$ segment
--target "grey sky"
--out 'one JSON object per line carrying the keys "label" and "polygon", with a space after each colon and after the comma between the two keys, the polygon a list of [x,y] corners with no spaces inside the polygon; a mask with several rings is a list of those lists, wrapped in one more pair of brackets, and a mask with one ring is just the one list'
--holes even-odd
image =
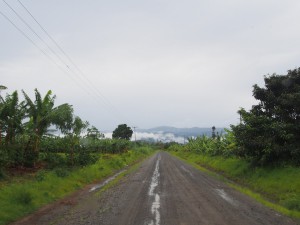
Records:
{"label": "grey sky", "polygon": [[[51,0],[46,1],[28,0],[20,0],[24,4],[84,73],[86,78],[101,92],[99,98],[77,75],[64,73],[27,40],[10,24],[0,15],[1,34],[0,39],[0,84],[7,86],[9,92],[23,89],[32,96],[34,88],[38,88],[43,94],[50,89],[57,95],[57,103],[69,103],[73,105],[76,114],[102,130],[111,130],[121,123],[126,123],[131,126],[135,125],[141,128],[147,128],[163,125],[182,127],[209,127],[213,125],[222,127],[237,123],[238,119],[237,110],[241,107],[249,109],[255,102],[252,96],[252,85],[256,83],[263,85],[263,75],[271,73],[285,74],[287,70],[299,67],[300,51],[300,2],[296,0],[247,0],[205,0],[167,1],[161,0],[143,1],[139,0],[123,1],[118,0],[106,1]],[[43,38],[62,58],[64,57],[47,38],[16,0],[6,0]],[[18,19],[2,0],[0,0],[0,9],[49,54],[51,53]],[[106,104],[102,100],[102,94],[106,99]],[[69,62],[70,70],[75,70]],[[56,64],[62,64],[56,59]],[[60,65],[69,71],[65,65]]]}

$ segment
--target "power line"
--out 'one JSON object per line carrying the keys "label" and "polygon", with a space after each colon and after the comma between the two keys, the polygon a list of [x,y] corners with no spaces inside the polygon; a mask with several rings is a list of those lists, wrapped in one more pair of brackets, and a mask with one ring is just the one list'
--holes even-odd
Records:
{"label": "power line", "polygon": [[13,9],[13,7],[4,0],[3,1],[14,13],[30,30],[32,32],[38,37],[38,39],[42,41],[53,54],[63,62],[63,64],[66,64],[56,52],[45,42],[39,34],[37,34],[33,28],[24,20],[20,14]]}
{"label": "power line", "polygon": [[[23,3],[19,0],[17,0],[19,3],[31,17],[44,32],[48,37],[55,45],[60,51],[69,61],[79,73],[91,88],[97,93],[98,97],[101,97],[103,102],[109,107],[111,108],[119,114],[119,110],[100,92],[97,88],[95,88],[91,81],[74,62],[71,58],[56,41],[52,37],[47,31],[38,21]],[[71,68],[69,67],[68,67],[69,69]]]}
{"label": "power line", "polygon": [[79,86],[89,95],[91,96],[93,100],[95,100],[97,104],[98,102],[92,97],[94,97],[93,93],[87,88],[84,86],[79,82],[75,79],[66,71],[49,55],[34,42],[27,34],[23,31],[10,19],[1,11],[0,10],[0,14],[8,21],[28,40],[37,48],[55,65],[64,73],[66,74]]}
{"label": "power line", "polygon": [[[114,114],[118,117],[119,117],[118,113],[119,113],[117,109],[110,103],[108,99],[93,86],[92,83],[79,68],[66,53],[51,36],[42,26],[27,8],[18,0],[18,1],[21,5],[32,18],[39,26],[49,38],[57,47],[61,52],[71,63],[77,70],[82,75],[80,76],[76,76],[78,77],[84,82],[90,86],[95,92],[96,90],[96,96],[100,97],[101,95],[102,101],[107,107],[107,111],[110,108]],[[32,32],[44,43],[47,47],[60,61],[65,67],[68,70],[76,75],[76,72],[55,52],[27,22],[4,0],[3,1],[17,16],[31,31]],[[57,62],[42,49],[23,31],[10,19],[3,13],[1,12],[2,16],[6,19],[27,39],[36,47],[53,63],[61,70],[69,76],[80,86],[83,84],[79,83],[77,83],[79,82],[59,66]],[[91,92],[93,91],[89,89],[85,86],[82,86],[88,94],[95,98],[95,95]]]}
{"label": "power line", "polygon": [[1,11],[0,10],[0,14],[15,27],[24,37],[28,40],[36,47],[50,60],[54,63],[56,62],[54,61],[53,60],[48,54],[47,56],[47,54],[44,50],[39,47],[28,35],[24,32],[11,20]]}
{"label": "power line", "polygon": [[[32,27],[24,20],[20,14],[19,14],[4,0],[3,1],[15,14],[30,30],[32,32],[44,43],[47,47],[61,62],[64,66],[72,72],[74,73],[70,67],[67,64],[52,48],[42,39],[40,35],[39,36]],[[60,67],[55,61],[52,57],[50,57],[52,61],[53,62],[58,66]],[[46,53],[49,59],[49,56],[45,51],[40,48],[39,49]],[[90,95],[92,96],[90,90],[87,89]],[[73,80],[74,78],[72,77],[68,74]],[[62,72],[66,73],[66,71],[64,71]],[[33,40],[32,40],[31,38],[32,42],[34,42]],[[22,30],[20,29],[19,29],[17,30]],[[37,46],[35,43],[35,46]],[[12,22],[11,20],[10,22]],[[60,69],[62,69],[61,67]],[[16,28],[16,25],[15,26]]]}
{"label": "power line", "polygon": [[[63,72],[70,76],[79,86],[80,84],[81,83],[77,83],[77,81],[71,76],[58,64],[57,63],[53,58],[49,55],[35,43],[26,33],[22,30],[10,19],[1,11],[0,10],[0,14],[8,21],[28,40],[37,48],[45,55],[48,59],[49,60],[54,64]],[[94,96],[90,93],[87,93],[92,96]],[[88,88],[87,91],[89,92]]]}
{"label": "power line", "polygon": [[[27,8],[18,0],[18,1],[20,4],[26,11],[45,33],[50,39],[58,48],[64,55],[72,64],[78,70],[82,73],[83,73],[76,65],[71,59],[65,52],[51,36],[46,30],[37,20]],[[13,11],[25,24],[50,50],[53,54],[55,54],[62,63],[65,64],[68,69],[72,71],[71,72],[75,73],[75,71],[71,69],[63,59],[46,43],[34,30],[9,4],[4,0],[3,0]],[[86,76],[85,78],[80,77],[83,81],[88,83],[92,88],[98,92],[98,90],[94,88],[95,87],[91,85],[91,81],[88,80]],[[110,107],[115,107],[111,105]],[[102,98],[105,98],[103,95]],[[88,82],[86,81],[87,79],[88,81]]]}

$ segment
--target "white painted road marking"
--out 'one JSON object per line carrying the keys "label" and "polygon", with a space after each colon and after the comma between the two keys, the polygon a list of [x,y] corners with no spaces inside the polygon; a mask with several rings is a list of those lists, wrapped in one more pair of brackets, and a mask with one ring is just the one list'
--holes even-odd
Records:
{"label": "white painted road marking", "polygon": [[117,176],[126,171],[127,170],[123,170],[117,173],[113,176],[109,178],[103,182],[97,185],[96,185],[89,190],[89,192],[91,192],[101,188],[116,178]]}
{"label": "white painted road marking", "polygon": [[156,187],[158,186],[160,173],[159,172],[159,164],[161,157],[159,156],[156,163],[155,169],[153,173],[151,183],[149,189],[148,195],[154,199],[152,203],[151,210],[151,212],[154,216],[154,220],[151,220],[151,222],[147,224],[149,225],[159,225],[160,223],[160,210],[159,212],[160,206],[160,197],[158,193],[156,192],[155,191]]}

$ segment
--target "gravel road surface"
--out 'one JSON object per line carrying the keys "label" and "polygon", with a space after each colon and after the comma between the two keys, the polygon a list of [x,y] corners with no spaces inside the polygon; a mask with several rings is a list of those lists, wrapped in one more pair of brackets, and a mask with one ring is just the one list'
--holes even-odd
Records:
{"label": "gravel road surface", "polygon": [[231,188],[222,182],[198,170],[165,152],[159,152],[150,158],[144,161],[137,170],[123,177],[118,184],[99,194],[95,191],[89,192],[90,188],[84,190],[50,207],[49,206],[34,214],[15,223],[15,225],[51,224],[56,225],[85,225],[89,224],[114,225],[211,225],[296,225],[298,223],[269,209]]}

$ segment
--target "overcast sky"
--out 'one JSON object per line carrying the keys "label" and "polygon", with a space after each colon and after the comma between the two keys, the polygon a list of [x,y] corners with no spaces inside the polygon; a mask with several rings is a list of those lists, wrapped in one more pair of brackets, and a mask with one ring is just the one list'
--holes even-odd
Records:
{"label": "overcast sky", "polygon": [[[97,0],[20,0],[72,60],[75,64],[74,67],[29,15],[17,0],[5,0],[20,15],[43,40],[36,37],[5,3],[0,0],[0,10],[36,44],[34,46],[28,39],[0,14],[0,84],[8,87],[8,92],[24,89],[31,97],[36,87],[43,95],[50,89],[57,95],[57,104],[68,103],[74,106],[75,114],[102,130],[112,130],[119,124],[124,123],[141,128],[149,128],[162,125],[181,127],[227,127],[238,122],[237,110],[241,107],[249,109],[255,102],[252,96],[252,85],[256,83],[263,86],[263,75],[275,73],[286,74],[287,70],[299,67],[300,53],[300,0],[292,0],[154,0],[150,1],[138,0],[113,0],[107,1]],[[50,51],[43,41],[52,49]]]}

